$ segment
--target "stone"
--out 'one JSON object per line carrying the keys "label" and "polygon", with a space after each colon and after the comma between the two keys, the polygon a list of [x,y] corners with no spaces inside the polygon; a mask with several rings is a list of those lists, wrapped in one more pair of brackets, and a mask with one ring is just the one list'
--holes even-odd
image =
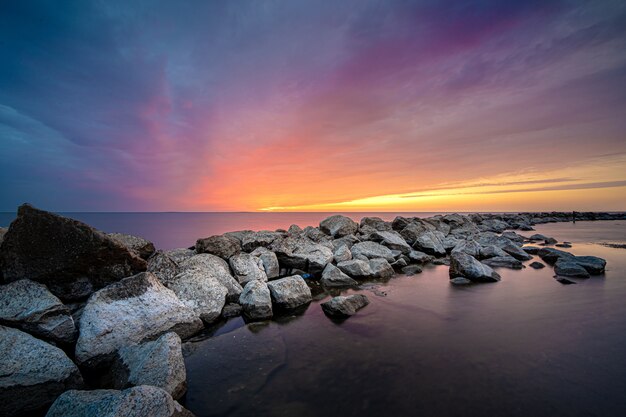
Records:
{"label": "stone", "polygon": [[395,271],[401,271],[403,268],[408,266],[409,264],[406,258],[401,257],[394,262],[391,265]]}
{"label": "stone", "polygon": [[0,227],[0,245],[1,245],[5,235],[8,230],[8,228],[4,227]]}
{"label": "stone", "polygon": [[335,250],[334,255],[334,259],[337,263],[349,260],[353,259],[352,258],[352,254],[350,250],[350,246],[345,245],[341,245]]}
{"label": "stone", "polygon": [[161,335],[157,340],[145,342],[141,344],[122,347],[118,351],[119,359],[113,368],[114,380],[113,389],[123,389],[134,386],[149,385],[161,388],[170,394],[175,400],[183,396],[187,389],[185,364],[182,353],[181,339],[176,333],[171,332]]}
{"label": "stone", "polygon": [[534,269],[541,269],[545,267],[545,265],[543,263],[536,261],[531,263],[530,262],[529,266]]}
{"label": "stone", "polygon": [[156,251],[155,247],[153,243],[141,237],[120,233],[109,233],[108,236],[117,241],[126,247],[131,251],[141,258],[146,260]]}
{"label": "stone", "polygon": [[434,257],[423,252],[413,250],[407,255],[410,261],[415,262],[421,264],[423,264],[434,261]]}
{"label": "stone", "polygon": [[523,244],[525,242],[526,238],[523,236],[516,233],[512,231],[508,231],[503,233],[500,235],[514,242],[519,244]]}
{"label": "stone", "polygon": [[500,275],[496,273],[493,269],[477,260],[473,257],[463,252],[453,252],[450,256],[450,268],[449,272],[450,278],[463,277],[475,282],[496,282],[500,280]]}
{"label": "stone", "polygon": [[412,250],[411,246],[409,245],[399,233],[391,231],[376,231],[370,235],[371,239],[381,243],[384,246],[392,250],[397,250],[404,254],[409,254]]}
{"label": "stone", "polygon": [[564,258],[560,258],[555,264],[554,268],[557,275],[562,276],[580,278],[589,278],[589,272],[585,268],[581,266],[572,259]]}
{"label": "stone", "polygon": [[323,286],[328,287],[346,287],[359,285],[356,281],[344,273],[338,268],[332,264],[330,262],[323,271],[320,281]]}
{"label": "stone", "polygon": [[392,222],[392,229],[397,231],[401,231],[402,230],[411,223],[411,219],[400,216],[396,216]]}
{"label": "stone", "polygon": [[45,284],[52,293],[63,301],[83,300],[96,290],[130,275],[146,270],[147,265],[145,261],[116,240],[101,232],[81,222],[35,208],[26,203],[18,208],[17,218],[12,222],[3,240],[0,255],[0,266],[5,282],[28,279]]}
{"label": "stone", "polygon": [[346,236],[339,238],[335,239],[332,241],[333,245],[333,248],[336,250],[342,246],[347,246],[349,250],[353,245],[361,241],[357,236],[353,235],[346,235]]}
{"label": "stone", "polygon": [[359,227],[358,224],[351,219],[345,216],[339,215],[335,215],[325,219],[321,221],[319,227],[322,232],[333,237],[340,237],[356,233]]}
{"label": "stone", "polygon": [[173,291],[183,304],[194,312],[204,322],[208,324],[212,323],[220,317],[227,298],[228,292],[227,288],[215,278],[207,274],[201,268],[190,268],[180,273],[166,284],[167,288]]}
{"label": "stone", "polygon": [[338,318],[340,319],[349,317],[355,314],[359,310],[369,304],[369,300],[365,295],[359,294],[354,294],[347,296],[340,296],[334,297],[330,300],[321,304],[322,309],[326,315],[332,318]]}
{"label": "stone", "polygon": [[66,355],[62,350],[17,329],[0,326],[0,416],[35,415],[43,413],[48,406],[64,391],[83,387],[83,379],[77,367]]}
{"label": "stone", "polygon": [[203,328],[202,322],[195,312],[181,301],[172,290],[166,288],[153,274],[145,272],[129,277],[98,291],[91,296],[84,308],[80,322],[80,331],[75,352],[76,359],[79,364],[88,367],[98,367],[107,361],[119,348],[152,339],[173,330],[183,339],[192,336]]}
{"label": "stone", "polygon": [[468,279],[463,277],[458,277],[450,279],[450,283],[454,285],[467,285],[472,283],[473,282]]}
{"label": "stone", "polygon": [[164,252],[159,250],[148,259],[147,272],[153,273],[163,284],[173,279],[178,273],[178,263],[174,259]]}
{"label": "stone", "polygon": [[332,261],[333,257],[333,250],[329,247],[322,243],[314,242],[307,238],[297,237],[288,237],[283,239],[278,239],[274,241],[271,248],[276,254],[281,268],[298,269],[314,274],[318,274],[322,272],[326,265]]}
{"label": "stone", "polygon": [[557,262],[559,258],[571,258],[575,256],[568,252],[567,252],[552,248],[542,248],[536,253],[541,259],[550,264],[553,264]]}
{"label": "stone", "polygon": [[213,278],[220,282],[227,290],[227,301],[237,301],[243,289],[237,280],[231,275],[228,263],[222,258],[206,253],[198,254],[184,260],[177,269],[180,274],[191,270],[199,270],[201,274],[208,278]]}
{"label": "stone", "polygon": [[195,249],[197,253],[208,253],[219,257],[226,260],[242,251],[241,243],[237,238],[227,235],[215,235],[205,238],[196,241]]}
{"label": "stone", "polygon": [[393,268],[386,259],[382,258],[377,258],[371,259],[369,261],[370,268],[372,272],[372,277],[380,279],[386,279],[390,278],[394,276],[395,272]]}
{"label": "stone", "polygon": [[253,256],[257,257],[262,261],[263,269],[268,279],[272,279],[277,278],[280,274],[280,268],[278,259],[275,253],[264,247],[259,247],[250,253]]}
{"label": "stone", "polygon": [[503,257],[510,256],[504,251],[499,247],[492,245],[488,245],[490,246],[482,246],[480,250],[479,257],[477,258],[484,259],[485,259],[497,257]]}
{"label": "stone", "polygon": [[472,239],[466,239],[458,242],[452,250],[452,252],[456,251],[460,251],[468,254],[478,259],[481,255],[482,246]]}
{"label": "stone", "polygon": [[601,258],[593,256],[574,256],[574,262],[586,269],[591,275],[598,275],[604,273],[606,265],[606,261]]}
{"label": "stone", "polygon": [[500,233],[504,231],[509,228],[509,224],[501,220],[497,219],[488,219],[483,221],[480,225],[480,229],[493,232]]}
{"label": "stone", "polygon": [[410,223],[404,228],[400,232],[400,234],[405,240],[409,245],[414,245],[420,235],[437,230],[436,228],[430,224],[420,221],[416,221]]}
{"label": "stone", "polygon": [[372,277],[372,271],[370,266],[369,261],[357,260],[353,260],[341,262],[336,265],[342,272],[355,279],[363,279]]}
{"label": "stone", "polygon": [[441,237],[441,232],[434,231],[436,232],[427,232],[422,234],[418,236],[413,245],[414,249],[418,250],[437,257],[441,257],[446,255],[446,251],[443,246],[442,239],[446,237]]}
{"label": "stone", "polygon": [[390,262],[394,262],[395,258],[393,255],[392,251],[388,248],[376,242],[367,241],[358,243],[352,246],[351,251],[353,258],[355,258],[360,255],[365,257],[369,259],[379,258],[383,258]]}
{"label": "stone", "polygon": [[368,226],[378,231],[393,231],[392,223],[385,221],[378,217],[363,217],[360,222],[360,227]]}
{"label": "stone", "polygon": [[292,275],[294,276],[287,277],[272,281],[267,284],[269,289],[272,301],[277,308],[286,310],[298,308],[313,301],[310,289],[303,278],[299,275]]}
{"label": "stone", "polygon": [[571,248],[572,246],[571,244],[567,243],[558,243],[554,246],[562,248]]}
{"label": "stone", "polygon": [[267,281],[268,279],[266,273],[265,273],[263,264],[261,260],[247,253],[241,253],[230,257],[229,263],[235,277],[240,284],[244,286],[250,281],[254,280]]}
{"label": "stone", "polygon": [[513,269],[522,269],[523,265],[520,261],[516,259],[511,256],[505,255],[507,256],[498,256],[482,260],[482,263],[491,267],[503,267]]}
{"label": "stone", "polygon": [[525,246],[521,248],[527,253],[533,255],[537,255],[538,253],[542,248],[541,248],[534,246]]}
{"label": "stone", "polygon": [[578,284],[574,281],[570,280],[566,278],[556,276],[558,277],[554,278],[560,283],[564,285]]}
{"label": "stone", "polygon": [[442,242],[443,247],[446,252],[450,252],[462,239],[460,239],[454,236],[449,235],[444,238]]}
{"label": "stone", "polygon": [[109,417],[193,417],[192,413],[183,407],[164,390],[155,386],[144,385],[133,387],[122,391],[103,389],[87,391],[71,390],[66,392],[59,396],[47,413],[45,417],[84,417],[88,416]]}
{"label": "stone", "polygon": [[297,235],[302,233],[303,231],[301,227],[295,224],[292,224],[289,228],[287,232],[288,234],[293,235]]}
{"label": "stone", "polygon": [[76,339],[77,331],[70,310],[42,284],[24,279],[0,286],[0,323],[18,328],[39,338],[56,343],[72,344]]}
{"label": "stone", "polygon": [[271,294],[269,289],[267,283],[259,280],[252,280],[246,284],[239,299],[239,303],[242,307],[245,316],[251,320],[263,320],[271,318],[273,314]]}
{"label": "stone", "polygon": [[242,313],[242,309],[241,305],[234,303],[230,303],[226,305],[225,305],[223,310],[222,311],[222,317],[228,319],[228,318],[237,317],[241,315]]}
{"label": "stone", "polygon": [[242,237],[241,241],[242,249],[247,252],[251,252],[260,247],[268,248],[277,239],[281,238],[283,234],[279,232],[265,231],[260,231],[258,232],[252,232],[247,234]]}
{"label": "stone", "polygon": [[416,265],[410,265],[402,268],[402,273],[408,276],[410,276],[421,273],[422,272],[422,268],[420,266]]}

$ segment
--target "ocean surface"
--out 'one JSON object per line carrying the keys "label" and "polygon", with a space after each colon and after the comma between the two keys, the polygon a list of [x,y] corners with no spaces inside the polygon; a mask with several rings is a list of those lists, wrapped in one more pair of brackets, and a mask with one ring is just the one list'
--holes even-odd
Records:
{"label": "ocean surface", "polygon": [[[578,285],[562,285],[553,279],[553,268],[513,270],[498,268],[502,282],[455,288],[449,284],[447,266],[428,266],[423,273],[410,277],[399,275],[385,282],[365,283],[360,291],[368,296],[372,303],[344,322],[330,321],[318,305],[330,296],[320,293],[304,312],[266,323],[246,324],[240,317],[221,322],[184,346],[189,391],[180,402],[200,417],[207,416],[451,416],[626,416],[626,249],[606,247],[603,243],[626,244],[626,221],[545,224],[536,226],[536,232],[574,243],[570,251],[579,255],[597,255],[608,260],[606,275],[576,281]],[[133,214],[77,213],[71,215],[104,230],[139,234],[154,241],[161,248],[191,246],[198,237],[240,229],[265,229],[286,228],[291,224],[316,225],[327,213],[175,213]],[[7,225],[13,215],[0,216],[0,224]],[[380,218],[392,219],[397,213],[379,213]],[[368,214],[358,212],[356,219]]]}

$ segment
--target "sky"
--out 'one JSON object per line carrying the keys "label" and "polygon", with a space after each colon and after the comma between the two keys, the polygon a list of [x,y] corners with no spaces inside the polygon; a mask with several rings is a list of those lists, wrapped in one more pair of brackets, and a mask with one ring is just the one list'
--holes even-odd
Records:
{"label": "sky", "polygon": [[622,1],[396,1],[392,0],[72,1],[0,0],[0,211],[13,211],[23,201],[53,211],[465,211],[626,210],[626,3]]}

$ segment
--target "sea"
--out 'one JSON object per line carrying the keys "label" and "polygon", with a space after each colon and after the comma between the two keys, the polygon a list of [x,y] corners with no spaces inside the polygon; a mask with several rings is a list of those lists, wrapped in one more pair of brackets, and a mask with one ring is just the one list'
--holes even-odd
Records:
{"label": "sea", "polygon": [[[357,290],[340,291],[344,294],[358,292],[367,295],[371,304],[341,323],[327,318],[319,305],[332,295],[319,292],[306,310],[263,323],[247,323],[240,317],[222,321],[183,345],[189,390],[180,402],[199,417],[210,416],[423,416],[626,416],[626,248],[626,221],[537,224],[535,232],[573,243],[569,251],[577,255],[593,255],[607,259],[607,273],[564,286],[554,279],[553,268],[513,270],[499,268],[501,282],[458,287],[450,285],[447,266],[427,266],[422,273],[412,276],[398,275],[384,282],[366,282]],[[318,224],[329,213],[63,213],[105,231],[136,234],[153,241],[158,248],[167,249],[192,246],[197,238],[240,229],[266,230]],[[356,220],[368,215],[390,220],[397,215],[426,217],[438,213],[345,213]],[[0,213],[0,226],[7,226],[16,214]]]}

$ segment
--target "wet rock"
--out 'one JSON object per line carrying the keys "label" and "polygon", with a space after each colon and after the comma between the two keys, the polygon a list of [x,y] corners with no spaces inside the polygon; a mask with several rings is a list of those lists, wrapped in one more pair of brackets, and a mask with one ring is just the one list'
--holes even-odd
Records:
{"label": "wet rock", "polygon": [[[195,270],[207,279],[215,279],[221,283],[227,290],[227,300],[232,301],[237,301],[243,289],[237,280],[231,275],[228,263],[222,258],[206,253],[195,255],[181,262],[177,270],[179,274]],[[170,282],[175,279],[169,281],[165,281],[166,286]]]}
{"label": "wet rock", "polygon": [[156,251],[155,247],[153,243],[141,237],[126,234],[118,233],[110,233],[107,235],[120,243],[126,247],[138,256],[146,260]]}
{"label": "wet rock", "polygon": [[97,230],[81,222],[38,209],[24,203],[18,210],[17,217],[11,224],[5,236],[0,253],[0,266],[5,282],[10,282],[22,279],[29,279],[45,284],[54,295],[65,301],[84,299],[96,290],[132,274],[146,270],[146,262],[116,240]]}
{"label": "wet rock", "polygon": [[422,272],[422,268],[420,266],[416,265],[410,265],[405,267],[401,270],[404,275],[410,276],[421,273]]}
{"label": "wet rock", "polygon": [[409,262],[404,258],[402,257],[398,259],[395,262],[391,263],[392,268],[396,271],[400,271],[405,267],[409,265]]}
{"label": "wet rock", "polygon": [[359,310],[369,304],[369,300],[365,295],[359,294],[354,294],[347,296],[342,296],[334,297],[330,300],[321,304],[321,306],[325,314],[333,318],[346,318],[352,316]]}
{"label": "wet rock", "polygon": [[272,307],[272,301],[270,291],[266,282],[258,280],[252,280],[247,283],[244,288],[239,300],[239,303],[242,307],[245,316],[252,320],[262,320],[271,318],[273,314]]}
{"label": "wet rock", "polygon": [[67,357],[63,351],[28,334],[16,329],[0,326],[0,416],[35,415],[43,412],[60,394],[69,389],[82,388],[83,384],[82,376],[74,363]]}
{"label": "wet rock", "polygon": [[114,389],[122,389],[134,386],[149,385],[163,389],[175,399],[182,397],[187,389],[185,364],[183,357],[180,337],[174,331],[163,335],[154,341],[150,341],[137,345],[122,347],[118,352],[119,358],[114,368]]}
{"label": "wet rock", "polygon": [[513,256],[498,256],[482,260],[482,263],[491,267],[502,267],[512,269],[522,269],[523,267],[522,262],[512,257]]}
{"label": "wet rock", "polygon": [[263,264],[261,260],[247,253],[241,253],[230,257],[229,263],[235,277],[240,284],[244,286],[250,281],[254,280],[267,281],[268,279],[266,273],[265,273]]}
{"label": "wet rock", "polygon": [[574,256],[574,262],[586,269],[591,275],[598,275],[604,273],[606,265],[606,261],[601,258],[593,256]]}
{"label": "wet rock", "polygon": [[490,267],[480,262],[470,255],[463,252],[453,252],[450,257],[450,268],[449,272],[450,278],[463,277],[475,282],[496,282],[500,280],[500,275],[498,274]]}
{"label": "wet rock", "polygon": [[566,278],[560,277],[556,277],[555,280],[564,285],[566,285],[577,284],[577,283],[573,281]]}
{"label": "wet rock", "polygon": [[199,268],[189,268],[179,274],[165,285],[173,291],[183,304],[191,310],[206,323],[211,323],[218,319],[225,304],[228,293],[227,288],[215,278],[205,273],[203,269]]}
{"label": "wet rock", "polygon": [[399,233],[391,231],[376,231],[369,236],[373,240],[380,243],[390,249],[399,251],[404,254],[409,254],[412,250],[411,246],[409,245]]}
{"label": "wet rock", "polygon": [[417,237],[413,246],[415,249],[437,257],[441,257],[446,255],[445,247],[444,249],[442,240],[446,238],[439,232],[435,231],[436,232],[427,232],[422,234]]}
{"label": "wet rock", "polygon": [[530,262],[529,266],[534,269],[541,269],[545,267],[545,265],[543,263],[536,261],[531,263]]}
{"label": "wet rock", "polygon": [[353,258],[355,258],[359,256],[363,256],[368,259],[383,258],[390,262],[394,262],[395,260],[392,251],[388,248],[376,242],[367,241],[358,243],[352,246],[351,251]]}
{"label": "wet rock", "polygon": [[356,281],[344,273],[338,268],[329,262],[324,270],[320,281],[325,287],[345,287],[358,285]]}
{"label": "wet rock", "polygon": [[226,235],[216,235],[201,239],[196,241],[195,249],[197,253],[206,253],[214,255],[226,260],[242,251],[240,240],[232,236]]}
{"label": "wet rock", "polygon": [[56,400],[45,417],[83,417],[87,416],[110,417],[193,417],[192,413],[183,407],[164,390],[155,386],[143,385],[122,391],[112,390],[101,390],[85,391],[71,390],[66,392]]}
{"label": "wet rock", "polygon": [[275,306],[279,309],[294,309],[309,303],[312,299],[311,291],[303,278],[299,275],[295,275],[268,282],[268,287],[270,291],[271,298]]}
{"label": "wet rock", "polygon": [[327,263],[331,262],[333,258],[333,252],[331,248],[322,243],[316,243],[307,238],[295,237],[289,237],[274,241],[271,248],[277,255],[281,268],[295,269],[300,269],[308,272],[312,274],[318,274],[322,272]]}
{"label": "wet rock", "polygon": [[337,264],[337,267],[344,273],[353,278],[358,279],[372,278],[372,271],[370,266],[369,261],[357,260],[353,259],[353,260],[341,262]]}
{"label": "wet rock", "polygon": [[467,285],[472,283],[473,282],[468,279],[463,277],[458,277],[450,279],[450,283],[456,285]]}
{"label": "wet rock", "polygon": [[18,328],[39,338],[58,343],[70,344],[76,340],[77,332],[69,309],[42,284],[24,279],[0,286],[0,323]]}
{"label": "wet rock", "polygon": [[589,274],[587,270],[575,262],[570,258],[559,258],[555,264],[555,271],[557,275],[561,276],[581,278],[589,278]]}
{"label": "wet rock", "polygon": [[553,264],[557,262],[559,258],[571,258],[575,256],[568,252],[567,252],[552,248],[542,248],[536,253],[541,259],[550,264]]}
{"label": "wet rock", "polygon": [[355,234],[358,230],[358,224],[351,219],[345,216],[339,215],[335,215],[325,219],[321,221],[319,227],[322,232],[333,237],[340,237],[352,234]]}
{"label": "wet rock", "polygon": [[121,347],[140,343],[146,340],[155,338],[165,333],[173,331],[183,338],[190,337],[203,328],[202,322],[195,312],[178,299],[174,292],[162,285],[152,273],[141,273],[122,280],[94,293],[85,305],[80,322],[80,332],[75,352],[78,363],[89,367],[98,366],[107,360]]}
{"label": "wet rock", "polygon": [[541,248],[534,246],[525,246],[521,248],[527,253],[533,255],[537,255],[538,253],[542,248]]}
{"label": "wet rock", "polygon": [[242,309],[241,305],[234,303],[230,303],[226,305],[225,305],[223,310],[222,313],[222,317],[228,319],[228,318],[237,317],[241,315],[242,313]]}
{"label": "wet rock", "polygon": [[372,277],[380,279],[387,279],[392,277],[395,273],[393,268],[386,259],[382,258],[376,258],[369,261],[370,268],[372,272]]}
{"label": "wet rock", "polygon": [[334,255],[334,259],[337,263],[345,261],[353,259],[352,258],[352,254],[350,250],[350,246],[344,245],[337,247],[339,248],[335,250]]}
{"label": "wet rock", "polygon": [[277,278],[280,274],[280,268],[279,264],[278,259],[275,253],[264,247],[259,247],[252,251],[250,255],[257,257],[261,260],[263,265],[263,269],[268,279],[272,279]]}

